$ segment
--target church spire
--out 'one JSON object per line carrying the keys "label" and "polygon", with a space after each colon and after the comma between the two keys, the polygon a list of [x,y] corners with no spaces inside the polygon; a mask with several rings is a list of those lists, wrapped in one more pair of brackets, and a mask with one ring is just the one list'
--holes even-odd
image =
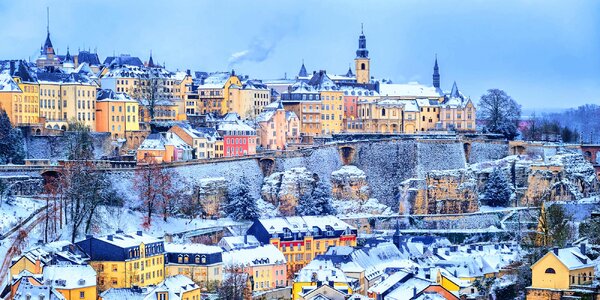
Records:
{"label": "church spire", "polygon": [[49,22],[49,7],[47,7],[47,35],[43,48],[43,54],[45,55],[49,55],[49,54],[53,55],[54,53],[54,51],[52,43],[50,39]]}
{"label": "church spire", "polygon": [[153,67],[155,66],[153,60],[152,54],[152,50],[150,50],[150,56],[149,58],[147,67]]}
{"label": "church spire", "polygon": [[307,71],[304,64],[304,59],[302,59],[302,63],[301,68],[298,74],[298,77],[307,77],[308,75]]}
{"label": "church spire", "polygon": [[368,51],[366,48],[366,38],[364,34],[364,30],[362,22],[361,24],[361,33],[359,37],[358,49],[356,52],[357,59],[358,58],[368,58]]}
{"label": "church spire", "polygon": [[440,88],[440,77],[438,64],[437,57],[437,53],[435,56],[435,60],[433,76],[433,86],[436,88]]}

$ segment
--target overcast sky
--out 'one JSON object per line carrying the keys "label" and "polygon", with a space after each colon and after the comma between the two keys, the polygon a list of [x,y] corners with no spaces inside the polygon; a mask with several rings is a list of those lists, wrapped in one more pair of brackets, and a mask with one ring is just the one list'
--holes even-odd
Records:
{"label": "overcast sky", "polygon": [[52,42],[60,54],[64,54],[68,45],[74,54],[78,48],[96,48],[102,60],[112,54],[128,53],[146,60],[151,49],[156,62],[165,63],[168,69],[215,71],[232,69],[255,78],[279,78],[296,76],[303,58],[309,71],[323,69],[331,73],[345,73],[354,59],[360,27],[363,22],[371,61],[371,74],[377,78],[388,78],[396,82],[418,81],[430,85],[434,55],[438,55],[443,88],[450,89],[454,80],[464,93],[477,100],[488,88],[502,88],[526,108],[542,109],[571,107],[587,103],[600,103],[600,1],[561,1],[539,0],[502,1],[424,0],[404,1],[292,1],[209,1],[187,0],[154,1],[90,0],[54,1],[40,0],[36,1],[0,1],[0,58],[36,58],[46,33],[46,7],[50,5],[50,27]]}

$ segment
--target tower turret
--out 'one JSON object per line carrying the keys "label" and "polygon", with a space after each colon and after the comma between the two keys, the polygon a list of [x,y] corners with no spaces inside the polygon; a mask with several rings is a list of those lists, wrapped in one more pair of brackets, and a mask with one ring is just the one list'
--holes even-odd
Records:
{"label": "tower turret", "polygon": [[356,75],[356,79],[357,83],[370,83],[370,60],[368,56],[368,51],[366,47],[366,39],[363,28],[361,23],[361,33],[359,37],[358,44],[358,48],[356,52],[355,65]]}
{"label": "tower turret", "polygon": [[440,77],[438,63],[437,59],[437,55],[436,55],[434,67],[433,78],[433,86],[436,88],[440,88]]}

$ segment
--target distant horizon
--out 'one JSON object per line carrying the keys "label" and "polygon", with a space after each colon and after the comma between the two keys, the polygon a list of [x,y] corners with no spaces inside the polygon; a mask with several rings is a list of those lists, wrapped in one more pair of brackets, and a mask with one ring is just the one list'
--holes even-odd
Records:
{"label": "distant horizon", "polygon": [[0,27],[0,40],[7,41],[0,49],[0,59],[35,59],[46,36],[46,7],[50,6],[50,32],[52,41],[59,54],[65,54],[68,46],[73,55],[78,48],[97,50],[102,60],[109,55],[126,53],[146,61],[152,51],[155,62],[165,63],[168,70],[229,71],[233,68],[239,73],[259,79],[294,78],[304,61],[309,72],[325,69],[331,74],[344,74],[353,63],[359,34],[363,22],[371,63],[372,75],[378,79],[391,79],[395,84],[416,81],[430,86],[435,54],[439,60],[442,89],[449,90],[455,80],[462,92],[477,103],[481,95],[491,88],[503,89],[527,110],[575,108],[585,104],[600,103],[600,2],[585,0],[564,4],[559,1],[404,1],[400,2],[382,1],[366,4],[359,1],[309,1],[279,5],[261,0],[252,3],[236,0],[227,3],[181,0],[167,6],[161,1],[125,2],[110,0],[95,2],[37,0],[31,2],[0,2],[0,18],[12,26]]}

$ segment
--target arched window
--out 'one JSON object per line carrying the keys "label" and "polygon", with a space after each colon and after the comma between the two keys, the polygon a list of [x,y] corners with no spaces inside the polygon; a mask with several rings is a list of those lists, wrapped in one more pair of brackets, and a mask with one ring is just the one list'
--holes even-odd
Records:
{"label": "arched window", "polygon": [[200,263],[200,258],[197,254],[195,257],[195,263],[198,264]]}
{"label": "arched window", "polygon": [[361,63],[361,70],[365,70],[366,66],[365,63]]}
{"label": "arched window", "polygon": [[552,268],[547,268],[545,271],[545,273],[550,274],[556,274],[555,270]]}
{"label": "arched window", "polygon": [[387,115],[386,114],[385,108],[382,108],[382,112],[381,110],[382,116],[383,116]]}
{"label": "arched window", "polygon": [[180,254],[178,257],[178,263],[182,263],[183,262],[183,258]]}
{"label": "arched window", "polygon": [[184,263],[189,263],[189,256],[187,255],[185,255],[184,259]]}

